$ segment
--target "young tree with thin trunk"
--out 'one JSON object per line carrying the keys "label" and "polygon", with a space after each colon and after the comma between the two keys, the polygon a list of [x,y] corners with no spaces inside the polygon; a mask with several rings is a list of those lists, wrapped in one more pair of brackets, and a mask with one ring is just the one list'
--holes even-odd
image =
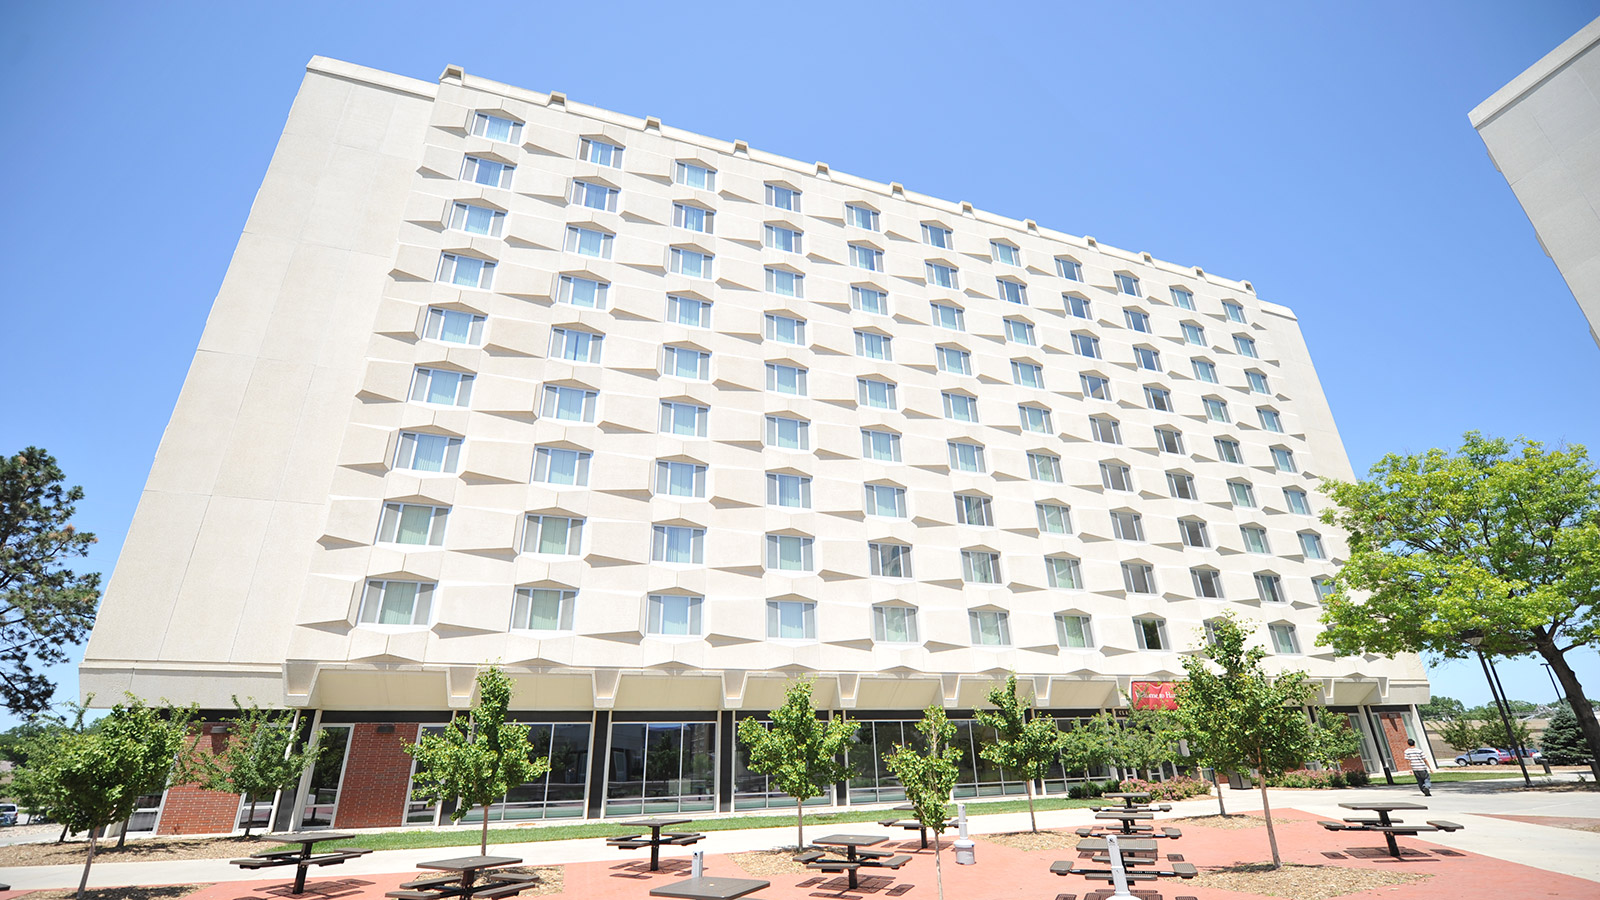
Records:
{"label": "young tree with thin trunk", "polygon": [[749,771],[768,776],[770,785],[795,799],[797,825],[797,848],[804,849],[803,805],[805,801],[831,790],[833,785],[848,778],[851,770],[842,759],[855,739],[859,726],[843,717],[826,721],[817,717],[812,698],[813,680],[801,679],[788,686],[784,704],[770,713],[771,726],[766,726],[752,716],[741,720],[737,728],[737,737],[748,753]]}
{"label": "young tree with thin trunk", "polygon": [[487,855],[488,808],[511,789],[546,775],[550,769],[549,757],[535,757],[527,725],[506,722],[513,687],[510,677],[493,665],[480,672],[477,678],[478,703],[467,716],[458,716],[440,733],[424,733],[417,743],[407,745],[406,750],[418,763],[413,782],[413,799],[426,802],[458,801],[451,820],[459,821],[475,806],[481,807],[480,854]]}
{"label": "young tree with thin trunk", "polygon": [[52,456],[40,447],[29,447],[11,457],[0,456],[0,704],[13,715],[22,716],[47,712],[55,686],[39,669],[68,661],[73,648],[82,642],[93,623],[99,598],[99,574],[75,574],[63,561],[85,555],[96,540],[94,534],[76,531],[70,520],[83,493],[82,487],[62,487],[63,473]]}
{"label": "young tree with thin trunk", "polygon": [[1229,613],[1213,622],[1214,641],[1183,661],[1187,679],[1177,685],[1178,716],[1190,745],[1210,764],[1233,771],[1257,770],[1274,869],[1282,867],[1266,786],[1267,779],[1315,758],[1328,741],[1302,708],[1314,692],[1302,671],[1288,671],[1270,675],[1260,664],[1267,652],[1260,646],[1246,648],[1247,630]]}
{"label": "young tree with thin trunk", "polygon": [[939,898],[943,900],[941,849],[940,836],[947,829],[949,820],[948,803],[959,775],[958,764],[963,751],[954,745],[956,728],[948,719],[943,708],[935,702],[925,710],[924,718],[915,727],[922,734],[924,747],[922,752],[903,744],[897,745],[891,753],[884,757],[885,766],[900,782],[913,809],[913,815],[921,825],[934,833],[937,890]]}
{"label": "young tree with thin trunk", "polygon": [[295,785],[307,767],[315,765],[323,750],[327,734],[320,732],[304,746],[299,745],[297,731],[298,718],[292,710],[265,710],[254,703],[247,709],[235,695],[232,699],[236,709],[234,716],[222,720],[227,729],[227,741],[222,751],[214,754],[201,748],[205,729],[199,729],[180,767],[181,782],[198,784],[206,789],[240,794],[248,798],[249,807],[244,836],[250,838],[257,803]]}
{"label": "young tree with thin trunk", "polygon": [[1018,697],[1016,675],[1011,673],[1003,687],[997,686],[988,693],[988,700],[994,710],[976,710],[974,714],[978,724],[993,729],[997,737],[979,750],[979,756],[1022,777],[1029,810],[1031,831],[1038,832],[1032,792],[1033,781],[1043,777],[1051,764],[1057,761],[1066,739],[1055,721],[1049,717],[1030,716],[1033,706],[1032,699]]}
{"label": "young tree with thin trunk", "polygon": [[1566,655],[1575,649],[1600,647],[1600,473],[1580,445],[1548,451],[1537,441],[1493,439],[1468,431],[1459,450],[1384,456],[1359,483],[1325,482],[1325,490],[1337,505],[1323,514],[1324,521],[1350,531],[1350,557],[1337,576],[1322,619],[1329,627],[1317,640],[1345,655],[1432,651],[1446,658],[1466,658],[1474,654],[1467,635],[1482,636],[1479,650],[1491,657],[1539,656],[1549,666],[1574,709],[1592,757],[1600,759],[1600,724]]}
{"label": "young tree with thin trunk", "polygon": [[148,707],[132,697],[127,703],[114,707],[93,729],[84,731],[59,731],[32,776],[45,812],[61,821],[70,831],[88,833],[88,853],[76,895],[82,899],[98,846],[97,830],[128,819],[137,807],[137,799],[158,782],[163,788],[188,732],[188,712]]}

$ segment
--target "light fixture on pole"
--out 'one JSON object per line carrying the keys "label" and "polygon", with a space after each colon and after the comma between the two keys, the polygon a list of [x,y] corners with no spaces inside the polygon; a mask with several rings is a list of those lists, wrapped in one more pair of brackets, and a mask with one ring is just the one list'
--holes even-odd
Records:
{"label": "light fixture on pole", "polygon": [[1531,789],[1532,783],[1526,767],[1525,752],[1516,738],[1511,727],[1508,706],[1502,699],[1501,693],[1497,688],[1497,679],[1491,671],[1490,664],[1481,647],[1485,634],[1476,628],[1461,633],[1461,637],[1473,648],[1479,658],[1494,701],[1505,728],[1508,746],[1515,755],[1526,786]]}

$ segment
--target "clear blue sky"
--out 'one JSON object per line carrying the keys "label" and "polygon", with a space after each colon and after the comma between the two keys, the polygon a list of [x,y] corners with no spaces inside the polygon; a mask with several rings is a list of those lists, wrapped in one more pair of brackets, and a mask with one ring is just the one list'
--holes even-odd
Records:
{"label": "clear blue sky", "polygon": [[[977,206],[1254,283],[1260,296],[1296,310],[1357,472],[1386,453],[1453,444],[1466,429],[1600,447],[1600,357],[1577,307],[1466,117],[1470,109],[1600,13],[1599,2],[984,4],[634,4],[597,4],[8,3],[0,12],[0,49],[8,63],[0,173],[11,212],[0,224],[12,276],[0,341],[12,385],[0,425],[0,453],[41,444],[88,493],[77,520],[101,539],[89,563],[109,575],[202,327],[310,56],[321,54],[428,80],[452,63],[468,72],[724,138]],[[1486,702],[1482,673],[1459,664],[1434,670],[1435,692]],[[1551,700],[1550,683],[1535,663],[1502,665],[1512,696]],[[1600,696],[1600,658],[1591,649],[1576,656],[1590,696]],[[75,674],[64,669],[60,696],[75,695]]]}

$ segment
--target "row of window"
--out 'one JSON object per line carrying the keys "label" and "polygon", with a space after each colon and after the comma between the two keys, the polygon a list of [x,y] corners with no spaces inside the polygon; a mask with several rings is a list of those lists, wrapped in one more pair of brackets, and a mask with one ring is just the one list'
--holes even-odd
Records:
{"label": "row of window", "polygon": [[[421,432],[401,432],[394,460],[395,468],[421,472],[454,473],[459,471],[462,438]],[[587,486],[591,454],[588,450],[541,446],[536,448],[533,481],[558,486]],[[656,487],[657,493],[705,498],[708,466],[694,461],[658,461]],[[660,403],[659,433],[683,436],[704,436],[708,407],[672,401]],[[808,421],[781,416],[766,416],[765,445],[778,449],[810,450]],[[861,428],[862,458],[885,462],[903,462],[900,433]],[[983,445],[965,441],[947,440],[948,464],[952,471],[987,474],[987,452]],[[582,417],[593,401],[592,392],[546,394],[545,414],[561,418]],[[1030,479],[1044,483],[1065,483],[1060,457],[1047,452],[1026,452]],[[1113,460],[1099,463],[1103,489],[1137,494],[1132,466]],[[1198,491],[1193,475],[1179,471],[1164,472],[1169,497],[1198,502]],[[1259,508],[1254,486],[1249,480],[1231,479],[1227,482],[1230,502],[1237,508]],[[1301,515],[1312,515],[1306,491],[1286,486],[1281,490],[1288,511]],[[900,490],[902,508],[904,488],[890,485],[868,485],[867,492]],[[809,476],[783,475],[805,485],[809,496]],[[1278,467],[1292,466],[1292,456]]]}
{"label": "row of window", "polygon": [[[468,156],[462,170],[462,180],[509,189],[514,165]],[[470,128],[473,135],[514,144],[520,143],[522,123],[479,111],[473,115]],[[613,186],[575,179],[569,201],[588,208],[616,212],[618,190]],[[717,170],[698,163],[677,160],[673,166],[673,183],[695,191],[716,192]],[[597,139],[581,138],[577,158],[608,168],[623,169],[624,147]],[[860,201],[843,205],[845,226],[872,232],[882,232],[880,211]],[[800,213],[802,193],[786,184],[768,183],[764,187],[764,201],[769,208]],[[675,205],[686,213],[675,212],[674,225],[709,234],[714,211],[686,204]],[[937,249],[955,251],[953,231],[939,222],[921,223],[922,243]],[[991,261],[1003,265],[1024,269],[1022,250],[1008,240],[990,240]],[[800,253],[800,232],[783,226],[768,225],[767,247]],[[1076,282],[1083,282],[1082,264],[1069,256],[1054,256],[1053,261],[1057,276]],[[1140,280],[1129,272],[1116,272],[1117,291],[1127,296],[1144,297]],[[1174,306],[1195,311],[1193,292],[1173,285],[1168,290]],[[1233,301],[1223,301],[1224,314],[1233,322],[1245,323],[1243,306]],[[945,287],[956,288],[953,266],[941,265],[950,275],[930,273],[929,281]],[[1002,278],[1001,284],[1020,284]],[[787,235],[772,235],[773,230],[783,231]]]}
{"label": "row of window", "polygon": [[[433,583],[380,579],[367,581],[357,620],[362,625],[425,626],[431,624],[437,586]],[[572,633],[578,592],[570,588],[516,588],[509,629],[522,631]],[[649,594],[644,633],[667,637],[704,636],[704,597],[690,594]],[[816,641],[816,602],[797,600],[767,600],[766,605],[766,638],[773,640]],[[892,644],[921,644],[917,607],[882,603],[872,608],[874,642]],[[983,609],[968,611],[970,644],[981,647],[1008,647],[1013,645],[1008,611]],[[1075,613],[1061,613],[1054,616],[1057,646],[1070,649],[1096,649],[1092,616]],[[1174,650],[1163,618],[1144,616],[1131,618],[1137,647],[1144,650]],[[1275,651],[1281,654],[1301,653],[1294,624],[1276,623],[1268,625]],[[1207,640],[1212,638],[1212,622],[1205,622]]]}
{"label": "row of window", "polygon": [[[449,508],[416,503],[386,502],[376,538],[379,543],[442,547]],[[581,555],[584,519],[535,513],[527,515],[522,551],[547,554]],[[653,562],[703,563],[704,527],[659,525],[654,527]],[[654,489],[661,495],[703,497],[705,493],[705,466],[659,461]],[[766,502],[771,507],[795,509],[811,509],[811,478],[800,474],[766,473]],[[768,568],[812,571],[812,538],[802,535],[768,535]],[[864,484],[864,514],[882,518],[907,518],[906,489],[895,485]],[[872,568],[874,574],[910,578],[910,548],[891,543],[872,544]],[[955,519],[958,524],[980,527],[995,527],[991,498],[983,495],[955,493]],[[1043,534],[1071,534],[1073,525],[1070,506],[1041,502],[1035,504],[1038,531]],[[1134,511],[1109,511],[1113,538],[1128,542],[1145,542],[1144,516]],[[1182,545],[1196,549],[1214,548],[1206,521],[1194,518],[1176,519]],[[1259,554],[1270,554],[1266,528],[1247,524],[1239,526],[1245,550]],[[1313,530],[1297,533],[1301,553],[1308,561],[1328,558],[1321,536]],[[1052,576],[1052,587],[1083,587],[1076,577],[1058,581]],[[985,571],[993,571],[998,582],[998,568],[986,566]],[[879,565],[893,556],[893,565]],[[968,578],[976,582],[990,582],[985,578]]]}

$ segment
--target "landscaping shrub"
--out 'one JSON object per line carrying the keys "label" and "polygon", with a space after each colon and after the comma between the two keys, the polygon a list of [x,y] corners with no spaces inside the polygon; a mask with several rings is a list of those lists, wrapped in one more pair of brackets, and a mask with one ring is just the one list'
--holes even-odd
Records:
{"label": "landscaping shrub", "polygon": [[1120,783],[1120,790],[1124,792],[1149,792],[1151,802],[1184,800],[1192,797],[1206,795],[1211,792],[1211,783],[1184,776],[1179,776],[1165,781],[1147,781],[1140,779],[1128,779]]}
{"label": "landscaping shrub", "polygon": [[1339,788],[1365,785],[1370,780],[1365,773],[1353,773],[1340,770],[1323,770],[1297,769],[1285,772],[1281,775],[1268,779],[1268,785],[1273,787],[1319,789]]}

